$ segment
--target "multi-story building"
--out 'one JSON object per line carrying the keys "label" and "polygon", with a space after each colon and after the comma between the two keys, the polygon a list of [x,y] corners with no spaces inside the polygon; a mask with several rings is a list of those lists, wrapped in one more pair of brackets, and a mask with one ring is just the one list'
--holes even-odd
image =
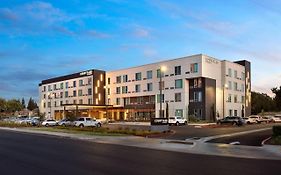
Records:
{"label": "multi-story building", "polygon": [[[201,54],[170,60],[114,71],[106,72],[105,87],[106,92],[102,98],[104,98],[104,108],[100,108],[101,113],[107,113],[101,116],[116,120],[148,120],[153,117],[181,116],[185,117],[192,116],[205,120],[215,120],[227,116],[246,116],[250,115],[250,95],[251,89],[250,66],[250,62],[246,61],[231,62],[223,60],[219,60],[205,55]],[[47,89],[47,85],[43,80],[40,89],[45,84]],[[44,99],[41,94],[41,101]],[[97,104],[93,104],[92,108]]]}
{"label": "multi-story building", "polygon": [[105,84],[105,72],[98,70],[89,70],[64,76],[43,80],[39,85],[39,99],[40,97],[39,108],[41,113],[44,113],[47,118],[54,118],[58,119],[66,117],[66,111],[76,113],[73,115],[81,115],[86,112],[88,116],[89,115],[102,116],[103,114],[102,112],[92,106],[104,106],[105,100],[104,102],[105,90],[104,88]]}

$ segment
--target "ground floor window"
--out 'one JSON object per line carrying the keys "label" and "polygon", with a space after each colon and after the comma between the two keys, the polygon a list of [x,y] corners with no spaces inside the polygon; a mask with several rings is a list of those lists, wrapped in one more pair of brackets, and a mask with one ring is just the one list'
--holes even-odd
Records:
{"label": "ground floor window", "polygon": [[232,115],[232,110],[230,108],[229,113],[230,118]]}
{"label": "ground floor window", "polygon": [[175,112],[175,116],[178,116],[183,117],[183,109],[176,109]]}
{"label": "ground floor window", "polygon": [[234,116],[238,116],[237,110],[234,110]]}

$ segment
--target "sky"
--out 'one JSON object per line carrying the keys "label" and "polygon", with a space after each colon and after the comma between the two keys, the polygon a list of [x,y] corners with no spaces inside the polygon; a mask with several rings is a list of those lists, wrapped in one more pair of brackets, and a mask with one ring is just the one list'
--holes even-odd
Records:
{"label": "sky", "polygon": [[256,91],[271,94],[271,88],[281,86],[281,44],[281,0],[237,0],[233,1],[217,0],[136,0],[56,0],[50,1],[0,0],[0,96],[8,99],[17,98],[27,98],[32,97],[38,100],[38,85],[42,80],[94,68],[108,71],[202,53],[220,59],[234,61],[244,59],[251,61],[252,67],[252,89]]}

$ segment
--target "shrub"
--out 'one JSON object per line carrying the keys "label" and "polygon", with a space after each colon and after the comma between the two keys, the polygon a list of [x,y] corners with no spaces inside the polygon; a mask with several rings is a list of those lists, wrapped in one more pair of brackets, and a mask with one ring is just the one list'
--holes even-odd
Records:
{"label": "shrub", "polygon": [[191,115],[188,117],[189,121],[190,122],[199,122],[200,120],[193,115]]}
{"label": "shrub", "polygon": [[273,136],[281,136],[281,126],[273,126]]}

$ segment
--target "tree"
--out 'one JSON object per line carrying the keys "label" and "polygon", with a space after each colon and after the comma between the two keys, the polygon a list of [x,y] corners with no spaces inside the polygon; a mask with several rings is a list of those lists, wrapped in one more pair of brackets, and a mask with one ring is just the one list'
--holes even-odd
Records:
{"label": "tree", "polygon": [[27,109],[31,111],[37,108],[38,108],[37,103],[30,97],[28,104]]}
{"label": "tree", "polygon": [[23,107],[20,101],[21,100],[11,99],[13,100],[8,100],[6,103],[6,109],[8,112],[12,112],[19,111],[23,109]]}
{"label": "tree", "polygon": [[274,101],[276,106],[276,110],[280,111],[281,109],[281,85],[278,89],[277,87],[271,89],[271,91],[275,94]]}
{"label": "tree", "polygon": [[25,107],[26,109],[25,100],[23,97],[21,103],[24,109]]}
{"label": "tree", "polygon": [[6,104],[6,100],[2,98],[0,98],[0,112],[2,112],[6,111],[6,106],[7,108]]}
{"label": "tree", "polygon": [[257,114],[261,112],[265,112],[274,111],[275,109],[275,105],[274,101],[271,97],[264,93],[252,92],[251,95],[251,113],[253,114]]}

